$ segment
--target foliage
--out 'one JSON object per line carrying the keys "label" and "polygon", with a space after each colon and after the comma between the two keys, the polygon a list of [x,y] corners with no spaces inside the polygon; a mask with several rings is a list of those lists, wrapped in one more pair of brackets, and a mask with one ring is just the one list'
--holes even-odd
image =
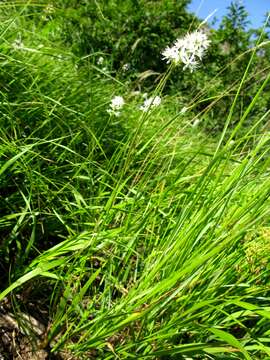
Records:
{"label": "foliage", "polygon": [[[204,90],[203,95],[207,94],[208,101],[204,101],[197,109],[204,112],[210,110],[210,116],[205,115],[206,130],[217,133],[223,129],[227,113],[233,102],[235,96],[239,90],[238,102],[237,102],[230,125],[232,127],[239,122],[244,110],[248,107],[255,95],[258,88],[268,76],[269,63],[267,57],[269,46],[269,38],[263,29],[248,29],[248,15],[242,3],[234,0],[228,8],[228,12],[223,18],[217,30],[211,30],[212,45],[205,63],[205,73],[201,73],[195,74],[194,79],[190,81],[190,87],[193,87],[193,81],[197,83],[196,91]],[[269,106],[269,85],[267,84],[265,88],[252,111],[249,114],[246,124],[248,126],[253,123],[255,119],[264,115]],[[240,86],[240,81],[246,68],[249,66],[248,75]],[[214,101],[214,108],[210,105]],[[252,64],[249,63],[252,57]]]}
{"label": "foliage", "polygon": [[[124,81],[129,80],[131,85],[135,88],[151,88],[165,70],[167,65],[161,59],[161,51],[179,37],[198,26],[199,22],[197,18],[187,13],[186,8],[188,1],[156,1],[154,5],[148,1],[103,1],[59,2],[53,20],[60,24],[61,34],[67,44],[77,56],[90,56],[95,64],[99,56],[103,56],[111,71]],[[198,101],[197,112],[205,112],[204,121],[207,132],[218,133],[223,129],[227,109],[231,106],[244,70],[248,65],[250,57],[254,57],[249,76],[241,86],[241,95],[230,126],[233,127],[239,120],[239,116],[255,95],[258,84],[263,80],[267,70],[267,52],[263,52],[267,46],[259,47],[252,56],[252,49],[269,38],[254,29],[246,30],[249,23],[247,13],[242,3],[233,1],[217,30],[209,30],[206,26],[205,31],[210,32],[212,46],[207,57],[198,71],[193,74],[177,70],[171,76],[164,90],[171,94],[179,93],[187,102],[195,96]],[[268,85],[250,115],[249,122],[251,124],[256,116],[262,116],[269,105]],[[60,18],[66,18],[61,23]],[[214,95],[214,110],[212,104]],[[212,115],[207,115],[209,109]],[[197,94],[203,94],[203,98]]]}
{"label": "foliage", "polygon": [[64,23],[63,35],[66,39],[67,43],[71,45],[75,53],[81,56],[100,52],[112,59],[112,65],[113,69],[118,70],[126,63],[130,64],[130,68],[134,71],[140,72],[150,69],[154,71],[159,71],[165,68],[160,59],[160,49],[164,48],[168,43],[178,35],[186,32],[193,18],[186,12],[185,8],[190,0],[180,1],[173,1],[169,0],[152,2],[143,0],[129,1],[101,1],[95,2],[87,0],[73,3],[71,1],[63,2],[66,19]]}

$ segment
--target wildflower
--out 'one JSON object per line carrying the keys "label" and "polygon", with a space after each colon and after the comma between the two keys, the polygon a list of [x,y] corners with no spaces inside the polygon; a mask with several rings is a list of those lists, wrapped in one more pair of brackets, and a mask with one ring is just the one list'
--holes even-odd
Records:
{"label": "wildflower", "polygon": [[162,52],[163,58],[167,63],[172,63],[176,64],[183,63],[184,65],[184,69],[189,68],[191,72],[197,68],[205,53],[210,44],[207,34],[200,30],[196,30],[195,32],[189,33],[182,38],[177,39],[172,47],[168,47]]}
{"label": "wildflower", "polygon": [[162,52],[163,58],[162,58],[164,61],[165,59],[167,64],[171,62],[174,62],[175,64],[179,63],[180,59],[179,50],[175,44],[173,47],[169,47],[169,46],[165,48],[166,49]]}
{"label": "wildflower", "polygon": [[201,51],[205,50],[209,47],[210,43],[210,41],[207,36],[204,32],[200,30],[197,30],[187,35],[183,38],[181,38],[176,40],[175,45],[178,49],[184,49],[192,55],[201,57],[200,56]]}
{"label": "wildflower", "polygon": [[125,103],[125,102],[122,96],[116,96],[111,100],[110,107],[107,111],[110,115],[119,116],[120,116],[120,111],[118,110],[121,110]]}
{"label": "wildflower", "polygon": [[155,97],[146,98],[142,106],[140,106],[140,110],[143,110],[141,111],[146,112],[154,107],[156,107],[160,105],[161,103],[161,98],[159,96],[155,96]]}
{"label": "wildflower", "polygon": [[130,69],[130,65],[131,64],[127,63],[123,65],[122,68],[123,71],[128,71]]}
{"label": "wildflower", "polygon": [[99,65],[102,65],[104,61],[104,58],[101,56],[100,56],[97,61],[98,66]]}
{"label": "wildflower", "polygon": [[121,109],[123,106],[125,102],[124,101],[123,97],[121,96],[115,96],[111,101],[111,105],[112,109]]}
{"label": "wildflower", "polygon": [[182,61],[184,64],[184,65],[183,69],[190,68],[191,73],[192,72],[199,66],[199,62],[198,61],[194,56],[190,56],[190,57],[185,53],[183,54],[182,55]]}

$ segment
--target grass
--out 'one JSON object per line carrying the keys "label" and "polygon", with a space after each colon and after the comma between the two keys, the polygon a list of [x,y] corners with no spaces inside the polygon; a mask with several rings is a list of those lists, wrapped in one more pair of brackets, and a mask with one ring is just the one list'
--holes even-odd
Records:
{"label": "grass", "polygon": [[[228,132],[227,125],[232,115],[231,110],[221,138],[210,138],[197,127],[192,127],[193,113],[180,113],[173,98],[166,97],[161,107],[145,114],[140,113],[137,104],[143,100],[129,95],[129,86],[96,67],[90,59],[79,59],[61,45],[55,46],[43,35],[48,44],[36,51],[12,49],[14,27],[26,37],[24,41],[37,45],[40,35],[28,30],[26,18],[14,11],[14,18],[1,25],[3,46],[1,69],[1,140],[1,217],[0,221],[1,241],[1,283],[0,302],[11,302],[13,314],[22,328],[29,328],[33,346],[61,354],[65,351],[79,359],[123,359],[142,358],[165,359],[265,359],[270,356],[269,339],[269,205],[269,132],[259,126],[264,118],[259,118],[253,126],[240,132],[240,126],[232,130],[233,138]],[[113,94],[126,94],[127,104],[119,118],[109,117],[106,111]],[[40,336],[31,331],[31,324],[23,319],[23,312],[39,319],[46,329]],[[242,115],[242,124],[255,104],[256,98]],[[159,93],[165,84],[161,81],[155,93]]]}

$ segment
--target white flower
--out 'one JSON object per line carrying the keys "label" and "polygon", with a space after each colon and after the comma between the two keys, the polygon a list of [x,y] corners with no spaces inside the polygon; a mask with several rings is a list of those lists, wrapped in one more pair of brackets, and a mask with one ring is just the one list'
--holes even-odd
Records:
{"label": "white flower", "polygon": [[123,71],[128,71],[130,69],[130,65],[131,64],[127,63],[123,65],[122,68]]}
{"label": "white flower", "polygon": [[184,71],[187,68],[189,68],[192,73],[199,65],[199,63],[198,60],[194,57],[196,56],[188,56],[188,54],[184,52],[184,53],[181,54],[181,61],[183,62],[184,66]]}
{"label": "white flower", "polygon": [[152,106],[159,106],[161,103],[161,98],[159,96],[155,96],[152,103]]}
{"label": "white flower", "polygon": [[196,30],[195,32],[189,33],[183,38],[178,39],[175,43],[175,47],[176,45],[179,49],[181,48],[185,48],[188,52],[192,53],[196,56],[198,51],[202,50],[201,49],[205,50],[209,47],[210,43],[210,41],[207,36],[204,32],[200,30]]}
{"label": "white flower", "polygon": [[202,59],[205,53],[210,44],[210,41],[207,36],[204,32],[200,30],[195,31],[187,34],[182,38],[177,39],[172,47],[167,47],[162,53],[164,61],[165,59],[169,63],[171,62],[178,65],[181,61],[184,65],[184,69],[188,68],[192,71],[197,68],[199,64],[199,60],[203,60]]}
{"label": "white flower", "polygon": [[111,105],[110,105],[113,110],[118,110],[122,108],[125,102],[124,101],[124,100],[122,96],[115,96],[111,101]]}
{"label": "white flower", "polygon": [[101,56],[100,56],[97,61],[98,66],[99,65],[102,65],[104,61],[104,58]]}
{"label": "white flower", "polygon": [[154,107],[156,107],[160,105],[161,103],[161,98],[158,96],[154,96],[156,97],[151,97],[145,100],[142,106],[140,106],[140,110],[143,110],[141,111],[146,112]]}
{"label": "white flower", "polygon": [[163,58],[162,58],[164,61],[165,59],[167,64],[171,62],[178,63],[180,59],[179,52],[179,48],[178,50],[177,46],[172,46],[174,47],[166,47],[164,51],[162,52]]}
{"label": "white flower", "polygon": [[116,96],[111,100],[110,107],[107,111],[110,115],[120,116],[120,111],[123,106],[124,106],[125,102],[122,96]]}

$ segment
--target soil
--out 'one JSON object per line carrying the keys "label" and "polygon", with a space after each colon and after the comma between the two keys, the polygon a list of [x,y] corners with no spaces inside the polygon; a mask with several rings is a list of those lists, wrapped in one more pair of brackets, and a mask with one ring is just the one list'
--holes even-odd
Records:
{"label": "soil", "polygon": [[0,360],[78,360],[71,355],[65,352],[61,352],[57,354],[52,354],[49,347],[43,348],[44,339],[46,336],[47,327],[31,315],[21,312],[17,312],[16,316],[12,313],[10,304],[6,301],[0,304]]}

